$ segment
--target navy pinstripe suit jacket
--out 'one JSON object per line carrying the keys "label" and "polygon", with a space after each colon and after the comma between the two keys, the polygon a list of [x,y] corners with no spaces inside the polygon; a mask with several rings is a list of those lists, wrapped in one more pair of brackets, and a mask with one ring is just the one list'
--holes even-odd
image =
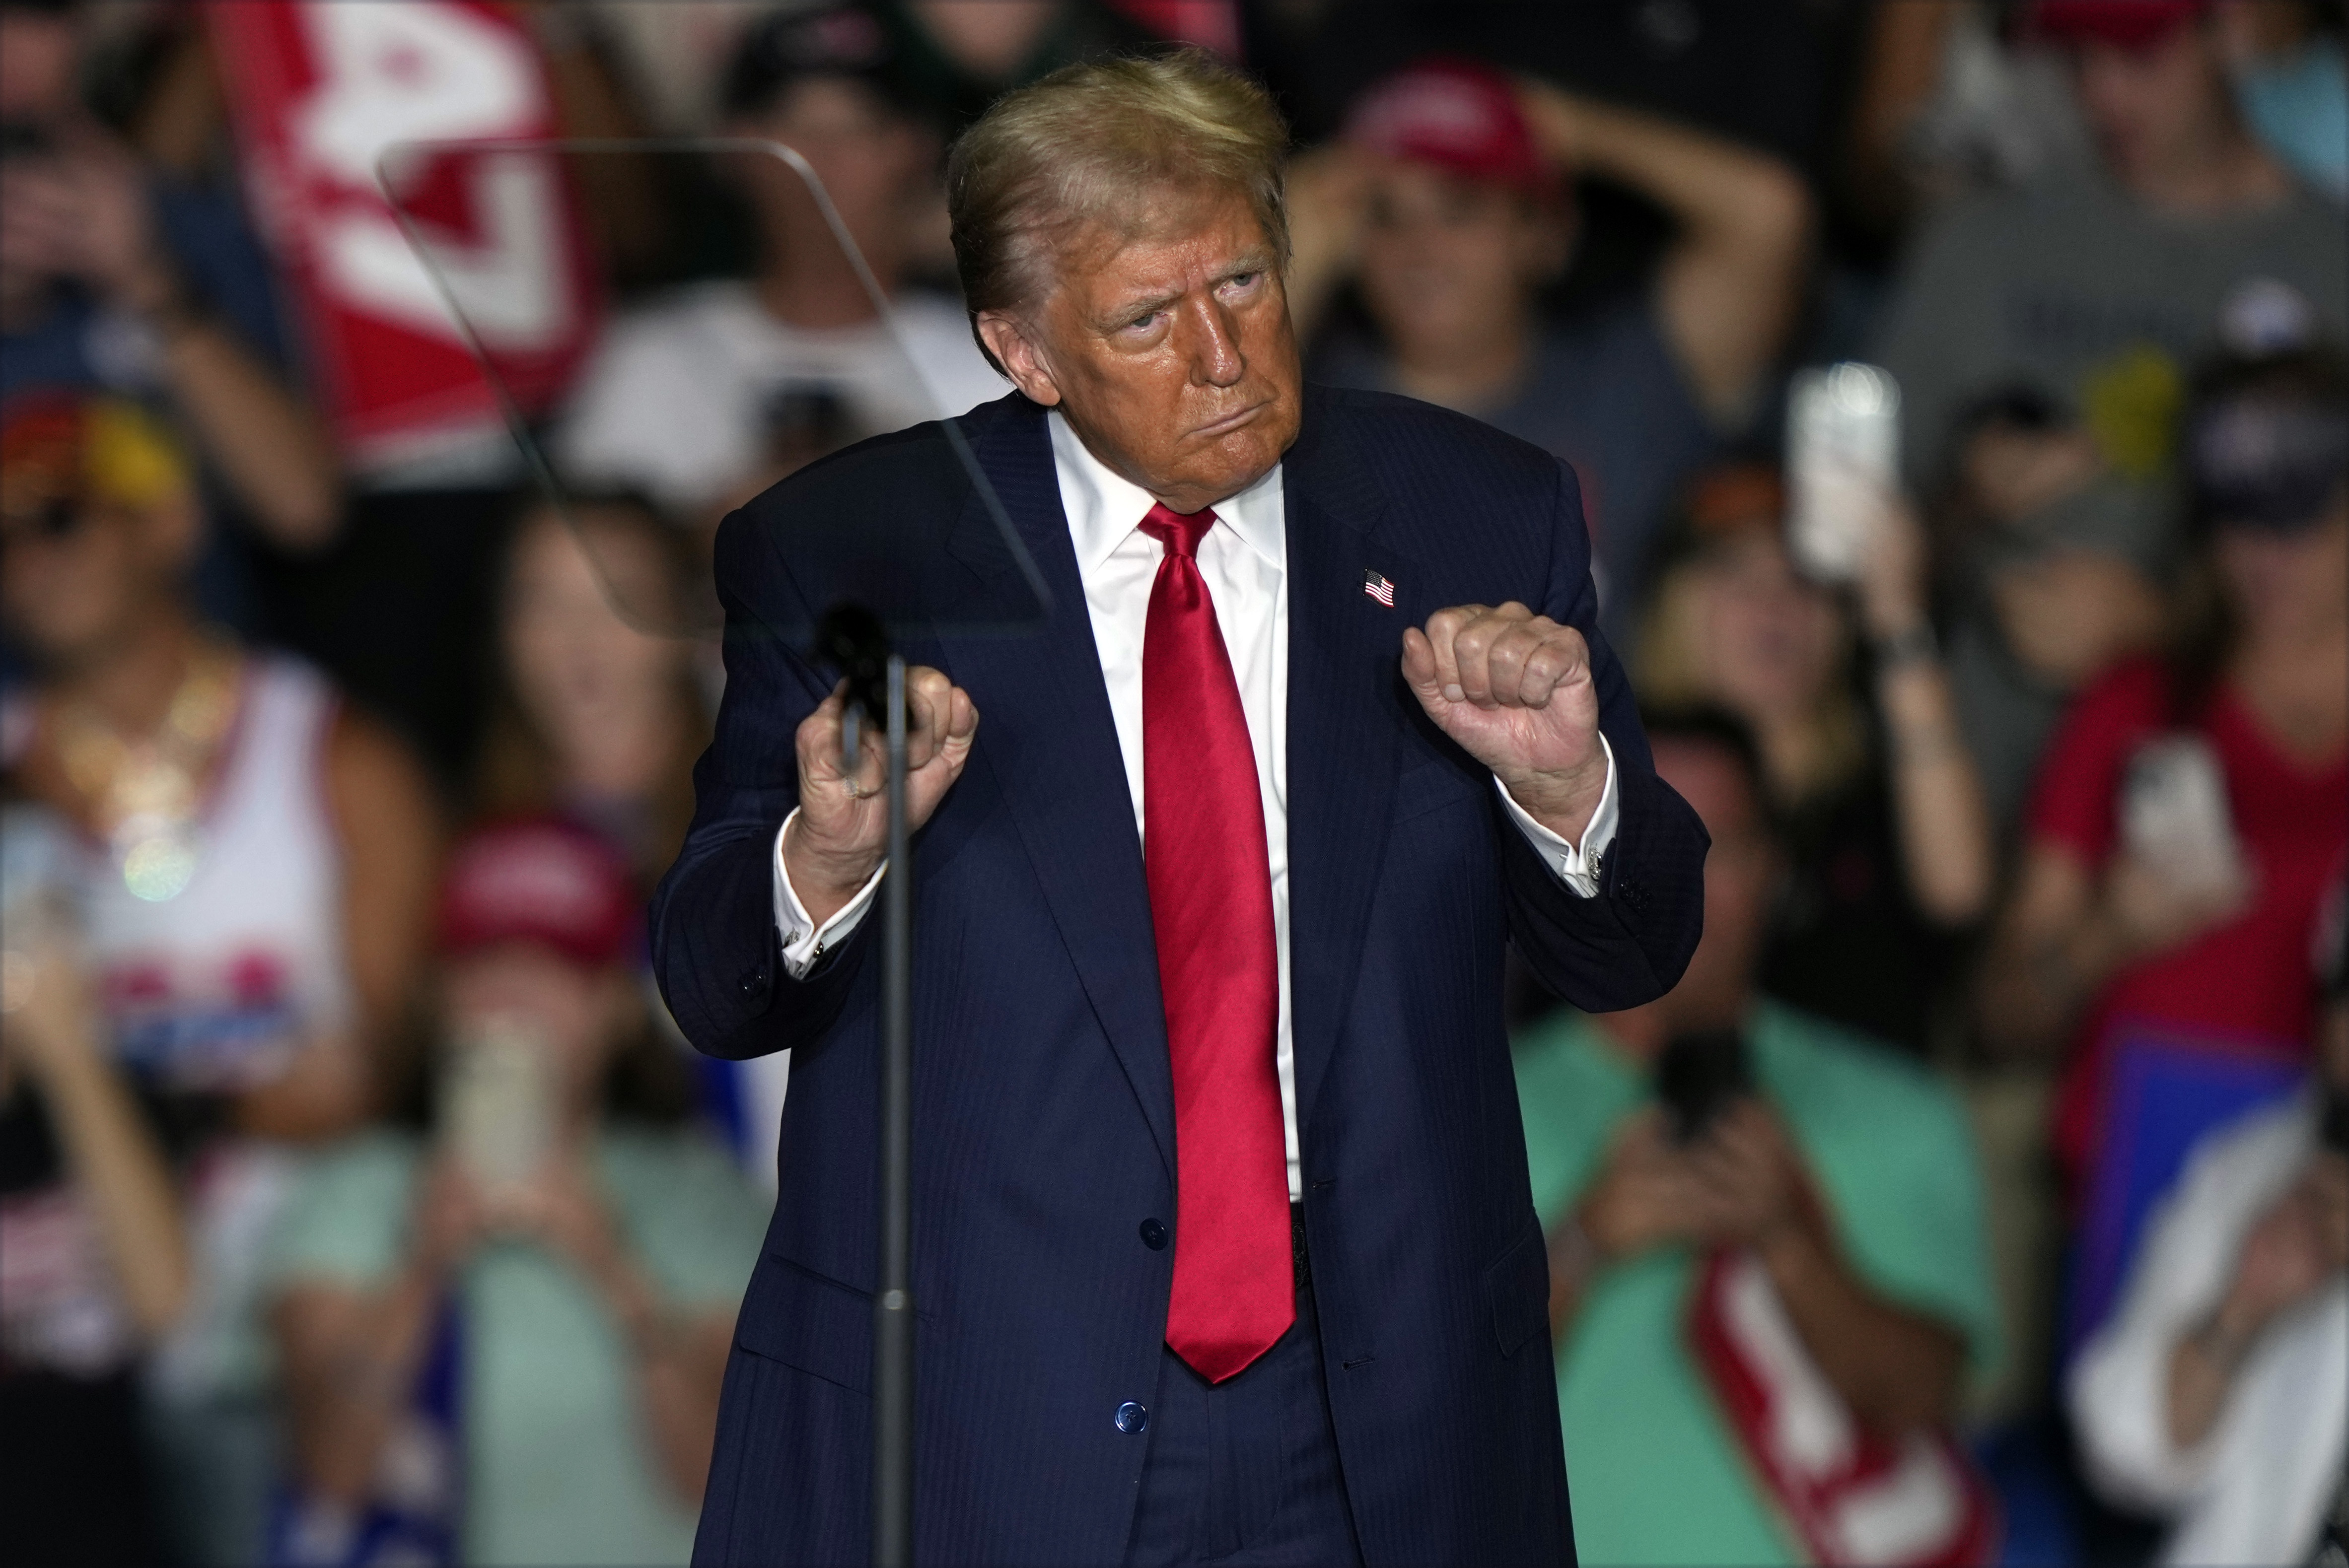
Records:
{"label": "navy pinstripe suit jacket", "polygon": [[[1692,811],[1655,777],[1622,669],[1599,635],[1577,484],[1565,464],[1472,420],[1401,398],[1312,387],[1286,469],[1290,614],[1288,748],[1293,1023],[1304,1196],[1330,1398],[1360,1542],[1370,1564],[1561,1563],[1573,1552],[1546,1315],[1547,1250],[1532,1208],[1500,995],[1505,942],[1565,998],[1600,1010],[1643,1003],[1675,982],[1699,937],[1704,834]],[[916,842],[916,1555],[927,1563],[1115,1563],[1123,1553],[1148,1442],[1112,1423],[1120,1402],[1152,1397],[1174,1256],[1138,1239],[1141,1221],[1175,1217],[1172,1093],[1142,853],[1040,409],[1016,394],[963,417],[969,441],[1057,600],[1044,634],[1028,639],[938,634],[904,648],[971,691],[982,718],[972,761]],[[793,1049],[776,1212],[740,1315],[695,1560],[705,1564],[861,1563],[868,1553],[871,1284],[875,1271],[875,920],[795,982],[782,971],[771,913],[772,840],[796,798],[793,731],[831,685],[781,633],[857,586],[876,529],[904,541],[891,570],[981,603],[1012,576],[1009,557],[933,426],[868,441],[791,477],[726,520],[718,542],[730,677],[688,841],[653,905],[654,954],[665,997],[698,1047],[726,1057]],[[1577,898],[1553,879],[1504,814],[1488,775],[1427,721],[1397,674],[1401,632],[1445,604],[1528,602],[1589,637],[1622,810],[1599,898]],[[1392,610],[1362,592],[1366,569],[1396,585]]]}

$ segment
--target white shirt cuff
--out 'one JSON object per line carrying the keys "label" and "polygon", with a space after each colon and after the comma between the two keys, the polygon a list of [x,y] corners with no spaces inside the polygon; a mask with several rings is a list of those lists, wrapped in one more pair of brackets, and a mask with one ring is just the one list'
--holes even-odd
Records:
{"label": "white shirt cuff", "polygon": [[1577,895],[1588,898],[1599,894],[1603,857],[1616,834],[1619,815],[1617,769],[1610,745],[1602,732],[1599,737],[1609,764],[1601,798],[1578,847],[1536,820],[1515,800],[1495,776],[1495,782],[1512,820],[1549,868]]}
{"label": "white shirt cuff", "polygon": [[[885,861],[847,904],[819,928],[792,888],[783,859],[784,834],[800,813],[796,807],[785,820],[774,842],[773,904],[775,923],[781,940],[781,954],[785,970],[792,979],[804,979],[823,954],[852,934],[869,909],[887,865]],[[1610,764],[1609,787],[1611,799],[1612,779]]]}

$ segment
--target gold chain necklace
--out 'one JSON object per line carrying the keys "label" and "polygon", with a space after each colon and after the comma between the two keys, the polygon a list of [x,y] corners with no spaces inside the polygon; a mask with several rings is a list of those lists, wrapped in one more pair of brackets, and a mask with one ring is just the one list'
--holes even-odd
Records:
{"label": "gold chain necklace", "polygon": [[234,649],[208,638],[195,649],[160,725],[150,735],[127,738],[85,700],[61,706],[56,716],[57,746],[67,779],[91,806],[98,827],[109,840],[127,890],[144,902],[167,902],[185,889],[196,871],[199,849],[196,820],[212,758],[236,714],[240,660]]}

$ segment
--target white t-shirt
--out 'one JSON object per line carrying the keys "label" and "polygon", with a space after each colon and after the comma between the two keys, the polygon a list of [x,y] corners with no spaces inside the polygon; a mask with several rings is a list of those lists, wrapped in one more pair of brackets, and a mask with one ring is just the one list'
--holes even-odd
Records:
{"label": "white t-shirt", "polygon": [[2319,1106],[2313,1093],[2249,1116],[2207,1136],[2147,1225],[2120,1308],[2085,1346],[2069,1377],[2069,1402],[2091,1475],[2108,1494],[2177,1520],[2159,1560],[2168,1564],[2262,1564],[2304,1561],[2339,1484],[2349,1439],[2349,1278],[2337,1277],[2267,1328],[2242,1365],[2214,1427],[2191,1449],[2171,1443],[2167,1411],[2168,1374],[2174,1347],[2225,1297],[2244,1237],[2295,1179],[2316,1145]]}
{"label": "white t-shirt", "polygon": [[[345,954],[342,846],[325,792],[325,756],[336,709],[336,695],[317,670],[285,656],[254,655],[243,663],[236,713],[218,777],[193,827],[197,858],[185,886],[161,900],[134,895],[110,847],[77,835],[60,869],[72,891],[83,955],[94,977],[113,1054],[146,1084],[171,1096],[237,1092],[274,1081],[301,1052],[347,1031],[356,1004]],[[206,1138],[180,1175],[196,1274],[189,1306],[147,1361],[150,1390],[169,1404],[265,1388],[269,1360],[256,1297],[260,1253],[303,1160],[293,1146],[228,1133]],[[58,1212],[10,1213],[0,1249],[14,1253],[0,1294],[17,1295],[43,1248],[68,1261],[70,1242],[43,1233],[69,1222]],[[96,1362],[99,1346],[79,1340],[59,1349]],[[0,720],[14,748],[27,733],[24,719]],[[98,1333],[88,1319],[74,1326],[77,1336]]]}
{"label": "white t-shirt", "polygon": [[635,487],[674,513],[694,516],[720,502],[757,474],[766,459],[769,407],[778,392],[799,388],[829,390],[841,397],[858,438],[967,410],[1009,389],[978,350],[961,306],[934,294],[908,293],[895,302],[895,336],[879,322],[814,331],[781,322],[761,307],[749,282],[730,279],[695,284],[613,321],[583,372],[553,440],[553,458],[561,478],[571,485]]}

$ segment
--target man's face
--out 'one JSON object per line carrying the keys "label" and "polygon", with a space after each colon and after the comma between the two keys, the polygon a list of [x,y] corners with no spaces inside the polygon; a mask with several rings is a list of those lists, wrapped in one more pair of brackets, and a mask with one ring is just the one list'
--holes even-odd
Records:
{"label": "man's face", "polygon": [[2236,618],[2253,633],[2289,637],[2321,635],[2323,627],[2339,619],[2344,592],[2349,592],[2349,483],[2338,487],[2321,519],[2295,531],[2228,523],[2221,518],[2211,543],[2220,585]]}
{"label": "man's face", "polygon": [[1031,399],[1061,408],[1089,449],[1116,471],[1177,511],[1193,512],[1232,495],[1271,469],[1296,438],[1300,419],[1301,376],[1276,253],[1244,195],[1220,191],[1163,195],[1147,227],[1130,238],[1081,230],[1054,256],[1055,282],[1042,304],[1017,318],[1009,312],[983,312],[980,329],[1012,378]]}
{"label": "man's face", "polygon": [[2182,25],[2139,48],[2090,39],[2079,46],[2075,68],[2079,101],[2112,174],[2125,187],[2133,187],[2223,128],[2226,90],[2222,63],[2209,32],[2202,25]]}
{"label": "man's face", "polygon": [[1664,738],[1653,748],[1657,774],[1694,808],[1713,841],[1704,864],[1703,935],[1680,983],[1661,1004],[1676,1029],[1735,1025],[1744,1014],[1766,927],[1770,901],[1781,869],[1780,857],[1768,832],[1754,785],[1738,758],[1716,742]]}
{"label": "man's face", "polygon": [[[885,285],[902,249],[908,197],[931,150],[923,129],[894,111],[880,95],[857,81],[814,77],[792,86],[765,114],[747,119],[736,128],[740,134],[781,142],[805,158],[853,236],[882,272]],[[803,181],[769,158],[749,160],[754,201],[802,244],[832,246],[831,235]]]}
{"label": "man's face", "polygon": [[84,498],[26,493],[27,487],[8,484],[0,504],[0,552],[5,552],[5,571],[0,571],[0,604],[8,630],[32,655],[54,669],[67,669],[98,657],[129,635],[160,602],[170,598],[193,524],[192,505],[177,500],[142,511]]}
{"label": "man's face", "polygon": [[1541,280],[1563,263],[1566,241],[1562,228],[1515,191],[1498,184],[1471,181],[1423,164],[1395,160],[1381,169],[1371,187],[1361,242],[1360,281],[1365,304],[1382,332],[1406,359],[1443,358],[1464,345],[1482,346],[1496,333],[1519,330]]}

